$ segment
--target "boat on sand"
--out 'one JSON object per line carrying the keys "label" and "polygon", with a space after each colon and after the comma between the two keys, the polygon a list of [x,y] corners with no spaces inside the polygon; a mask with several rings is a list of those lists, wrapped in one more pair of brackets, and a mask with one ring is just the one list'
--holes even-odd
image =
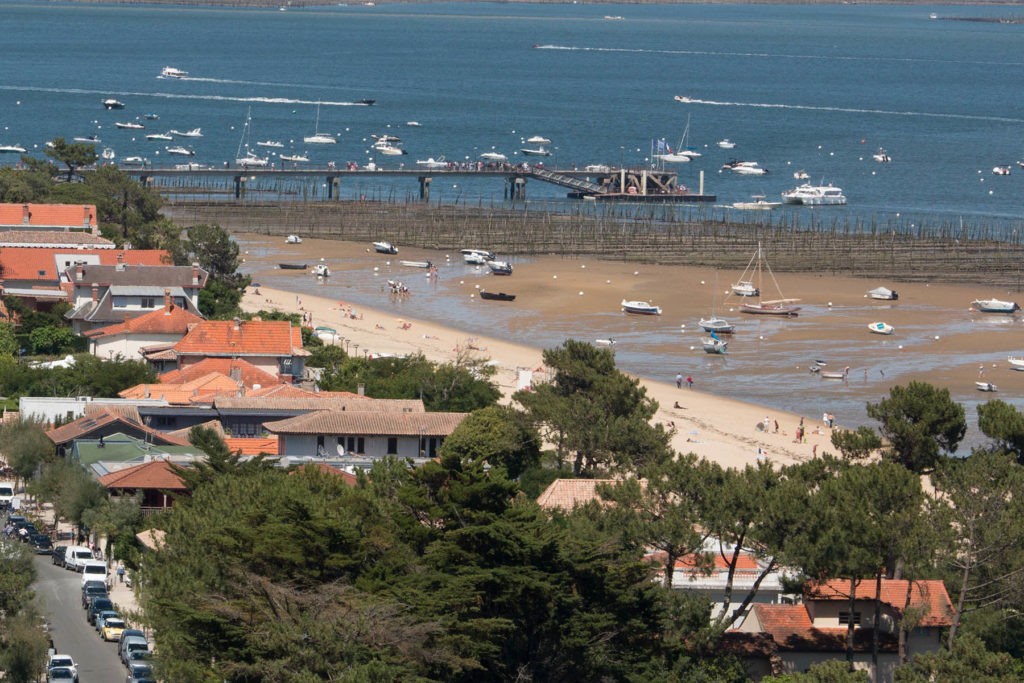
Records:
{"label": "boat on sand", "polygon": [[653,305],[645,301],[628,301],[624,299],[621,302],[621,308],[623,312],[635,314],[648,315],[661,315],[662,311],[660,306]]}
{"label": "boat on sand", "polygon": [[[755,271],[758,283],[756,288],[758,300],[756,303],[744,303],[740,305],[740,312],[751,314],[796,317],[801,307],[793,305],[800,299],[783,298],[778,284],[767,262],[763,257],[761,244],[759,241],[757,252],[752,258],[739,282],[748,284],[752,281],[747,279],[749,273],[752,278]],[[768,271],[776,290],[781,297],[773,300],[764,300],[760,299],[762,272],[762,262]],[[732,290],[736,291],[735,284]]]}

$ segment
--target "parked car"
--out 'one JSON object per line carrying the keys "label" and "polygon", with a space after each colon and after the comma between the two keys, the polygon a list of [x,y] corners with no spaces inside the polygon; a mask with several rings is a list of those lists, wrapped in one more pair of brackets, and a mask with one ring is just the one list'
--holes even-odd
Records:
{"label": "parked car", "polygon": [[144,632],[138,629],[125,629],[122,633],[122,638],[118,648],[118,656],[124,660],[123,653],[123,647],[126,639],[133,637],[142,638],[140,639],[146,640]]}
{"label": "parked car", "polygon": [[38,554],[51,554],[53,551],[53,547],[51,539],[47,536],[43,534],[33,534],[29,540],[35,553]]}
{"label": "parked car", "polygon": [[[128,654],[128,665],[139,663],[151,663],[152,659],[152,652],[148,650],[134,650]],[[124,634],[134,630],[131,629],[127,629],[122,632],[122,638],[125,638]]]}
{"label": "parked car", "polygon": [[101,612],[107,610],[114,610],[114,604],[108,597],[96,597],[90,599],[89,606],[87,612],[87,620],[89,624],[94,624],[96,616]]}
{"label": "parked car", "polygon": [[53,667],[47,671],[46,683],[77,683],[78,679],[75,670],[67,667]]}
{"label": "parked car", "polygon": [[104,622],[107,618],[120,618],[119,613],[114,610],[104,610],[96,615],[94,622],[95,629],[99,632],[102,630]]}
{"label": "parked car", "polygon": [[129,665],[129,670],[126,679],[126,683],[147,683],[155,681],[151,666],[147,664],[140,664],[136,663]]}
{"label": "parked car", "polygon": [[149,651],[149,643],[144,637],[134,636],[125,636],[122,631],[121,642],[121,660],[127,667],[129,662],[129,656],[132,652],[139,651]]}
{"label": "parked car", "polygon": [[82,560],[78,569],[82,574],[82,582],[84,585],[87,581],[94,580],[98,580],[106,584],[107,580],[107,568],[104,561],[92,559],[93,560]]}
{"label": "parked car", "polygon": [[82,603],[83,609],[87,609],[88,607],[89,600],[94,597],[109,597],[106,586],[101,583],[100,582],[83,585],[82,590]]}
{"label": "parked car", "polygon": [[82,546],[67,546],[65,553],[65,558],[64,567],[76,571],[81,571],[80,564],[87,560],[94,560],[95,558],[92,552],[88,547]]}
{"label": "parked car", "polygon": [[122,633],[126,626],[124,620],[119,617],[109,617],[104,620],[100,634],[104,641],[119,641]]}
{"label": "parked car", "polygon": [[77,666],[73,659],[70,655],[54,653],[49,656],[47,664],[47,669],[48,671],[53,668],[67,668],[72,670],[74,675],[74,680],[77,680]]}
{"label": "parked car", "polygon": [[64,562],[64,557],[67,546],[60,545],[52,547],[51,560],[54,566],[63,566]]}

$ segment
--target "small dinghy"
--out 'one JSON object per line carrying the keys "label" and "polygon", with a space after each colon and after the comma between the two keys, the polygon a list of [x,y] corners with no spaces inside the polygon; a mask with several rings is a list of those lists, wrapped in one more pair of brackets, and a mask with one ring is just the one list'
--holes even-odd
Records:
{"label": "small dinghy", "polygon": [[842,371],[820,371],[820,376],[824,379],[832,379],[843,380],[847,379],[850,367],[846,366]]}
{"label": "small dinghy", "polygon": [[429,268],[433,265],[429,260],[421,261],[401,260],[399,263],[404,266],[408,267],[423,268]]}
{"label": "small dinghy", "polygon": [[616,345],[616,340],[613,338],[608,338],[606,339],[596,339],[594,343],[597,346],[608,347]]}
{"label": "small dinghy", "polygon": [[988,382],[975,382],[976,386],[979,391],[986,392],[996,392],[999,390],[995,384]]}
{"label": "small dinghy", "polygon": [[495,293],[482,290],[479,291],[480,298],[485,300],[508,301],[514,301],[517,296],[514,294],[509,294],[502,292]]}
{"label": "small dinghy", "polygon": [[890,325],[884,322],[873,322],[868,325],[868,328],[872,333],[884,335],[890,335],[894,333],[894,328]]}
{"label": "small dinghy", "polygon": [[1010,364],[1012,369],[1019,371],[1024,371],[1024,357],[1009,357],[1008,361]]}
{"label": "small dinghy", "polygon": [[662,311],[660,307],[644,301],[628,301],[623,299],[620,304],[623,312],[635,314],[648,315],[661,315]]}
{"label": "small dinghy", "polygon": [[330,271],[327,265],[322,263],[318,263],[312,270],[312,274],[318,277],[330,277]]}
{"label": "small dinghy", "polygon": [[377,242],[373,242],[372,245],[377,253],[390,254],[397,254],[399,250],[390,243],[386,241],[379,241]]}
{"label": "small dinghy", "polygon": [[303,263],[301,264],[279,263],[279,268],[283,270],[305,270],[308,268],[308,264]]}

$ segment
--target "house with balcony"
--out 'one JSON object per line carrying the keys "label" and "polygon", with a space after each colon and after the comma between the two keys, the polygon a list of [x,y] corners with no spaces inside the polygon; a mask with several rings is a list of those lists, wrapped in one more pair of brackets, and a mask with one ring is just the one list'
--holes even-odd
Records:
{"label": "house with balcony", "polygon": [[86,331],[84,335],[89,341],[89,350],[95,356],[106,359],[119,356],[129,360],[139,360],[142,349],[157,344],[173,344],[181,340],[191,327],[203,321],[203,317],[195,312],[175,305],[170,289],[165,287],[161,307],[136,317],[129,318],[122,322]]}
{"label": "house with balcony", "polygon": [[169,461],[162,459],[153,459],[146,462],[110,472],[99,477],[98,482],[105,487],[112,498],[139,496],[139,505],[144,514],[155,512],[172,507],[176,498],[188,493],[187,487],[178,474],[174,472]]}
{"label": "house with balcony", "polygon": [[177,370],[184,371],[196,364],[212,358],[233,360],[243,360],[280,381],[292,383],[303,377],[305,358],[311,354],[303,348],[301,328],[287,321],[242,320],[236,319],[232,321],[204,321],[193,326],[183,338],[170,349],[174,355]]}
{"label": "house with balcony", "polygon": [[154,430],[147,425],[135,406],[120,405],[116,407],[100,405],[78,419],[47,431],[46,436],[54,443],[58,457],[72,452],[75,441],[83,439],[105,444],[105,440],[117,435],[142,440],[158,446],[178,446],[187,445],[188,441]]}

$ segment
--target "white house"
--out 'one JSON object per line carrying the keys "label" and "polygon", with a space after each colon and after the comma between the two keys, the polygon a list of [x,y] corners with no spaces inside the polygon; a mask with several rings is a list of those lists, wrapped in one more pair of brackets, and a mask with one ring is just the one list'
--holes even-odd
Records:
{"label": "white house", "polygon": [[173,344],[182,339],[191,327],[203,321],[203,317],[187,309],[175,304],[169,288],[164,290],[162,307],[139,316],[111,325],[86,331],[84,335],[90,340],[90,352],[97,357],[109,359],[119,355],[126,359],[139,360],[141,348],[158,344]]}

